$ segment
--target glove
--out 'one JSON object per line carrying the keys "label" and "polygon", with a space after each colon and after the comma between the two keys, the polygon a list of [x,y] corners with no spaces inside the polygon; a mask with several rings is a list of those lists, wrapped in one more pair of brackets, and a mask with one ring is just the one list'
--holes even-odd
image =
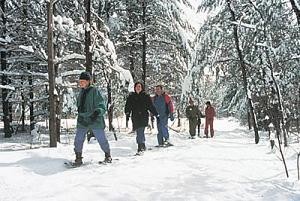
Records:
{"label": "glove", "polygon": [[130,117],[130,114],[126,113],[126,122],[128,122]]}
{"label": "glove", "polygon": [[85,127],[87,127],[89,123],[87,122],[89,121],[85,121],[87,120],[83,117],[82,116],[78,116],[77,121],[79,123]]}
{"label": "glove", "polygon": [[98,111],[94,111],[92,115],[91,114],[90,118],[93,123],[97,118],[99,113]]}
{"label": "glove", "polygon": [[158,114],[156,117],[157,124],[161,123],[160,122],[160,119]]}
{"label": "glove", "polygon": [[151,116],[151,122],[154,122],[154,116]]}
{"label": "glove", "polygon": [[170,120],[173,121],[174,121],[174,117],[173,113],[170,113]]}

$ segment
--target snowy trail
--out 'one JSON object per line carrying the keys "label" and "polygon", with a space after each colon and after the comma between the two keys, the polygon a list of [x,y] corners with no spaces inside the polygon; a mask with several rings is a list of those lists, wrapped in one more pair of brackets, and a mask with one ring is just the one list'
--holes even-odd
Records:
{"label": "snowy trail", "polygon": [[[96,160],[103,158],[99,153],[99,148],[97,144],[85,144],[84,150],[84,160],[89,161],[94,160],[92,164],[76,169],[66,169],[63,165],[63,161],[67,158],[73,158],[72,145],[60,146],[56,149],[42,149],[8,152],[0,152],[0,201],[64,201],[68,200],[77,201],[81,200],[148,201],[164,200],[171,201],[208,201],[213,200],[236,201],[245,200],[249,201],[268,200],[300,200],[300,186],[296,179],[294,160],[289,163],[292,179],[286,179],[282,164],[276,155],[269,152],[269,148],[265,141],[255,146],[253,137],[248,137],[248,131],[241,127],[236,122],[225,119],[216,121],[216,137],[212,139],[198,138],[194,140],[187,139],[187,134],[170,133],[174,147],[154,149],[146,152],[143,156],[137,157],[132,156],[136,148],[134,137],[120,136],[119,141],[110,141],[113,156],[120,159],[113,164],[104,166],[97,165]],[[156,144],[156,135],[147,136],[147,143],[148,147]]]}

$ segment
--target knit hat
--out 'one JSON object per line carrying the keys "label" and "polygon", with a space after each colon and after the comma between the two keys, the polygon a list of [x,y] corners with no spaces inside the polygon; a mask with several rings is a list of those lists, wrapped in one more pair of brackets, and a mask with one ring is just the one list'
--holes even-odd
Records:
{"label": "knit hat", "polygon": [[80,75],[79,79],[82,80],[91,80],[91,76],[89,72],[82,72]]}

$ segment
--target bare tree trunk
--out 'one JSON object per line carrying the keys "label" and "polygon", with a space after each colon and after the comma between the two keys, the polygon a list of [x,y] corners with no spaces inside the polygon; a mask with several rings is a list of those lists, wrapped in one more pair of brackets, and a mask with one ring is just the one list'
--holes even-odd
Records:
{"label": "bare tree trunk", "polygon": [[143,68],[142,78],[145,89],[146,87],[146,75],[147,71],[146,66],[146,48],[147,44],[146,39],[146,5],[145,0],[143,0],[142,3],[142,24],[143,28],[142,41],[142,70]]}
{"label": "bare tree trunk", "polygon": [[[292,8],[296,15],[298,24],[299,26],[299,30],[300,28],[300,11],[296,4],[295,0],[290,0],[290,2],[292,6]],[[300,5],[299,2],[298,4]]]}
{"label": "bare tree trunk", "polygon": [[[21,119],[22,123],[21,121],[22,126],[21,127],[21,131],[23,131],[24,133],[25,129],[25,112],[26,108],[25,97],[23,90],[21,93],[21,101],[22,99],[21,108]],[[21,79],[21,83],[23,86],[24,82],[24,76],[22,76]]]}
{"label": "bare tree trunk", "polygon": [[296,122],[297,120],[296,124],[297,128],[297,132],[300,133],[300,87],[298,82],[298,87],[299,85],[298,90],[298,94],[297,103],[297,107],[298,109],[296,114],[297,114]]}
{"label": "bare tree trunk", "polygon": [[300,152],[298,152],[297,157],[297,170],[298,176],[298,180],[300,180],[299,168],[300,170],[299,164]]}
{"label": "bare tree trunk", "polygon": [[[28,78],[28,83],[30,87],[29,92],[29,110],[30,114],[29,112],[30,122],[30,131],[34,130],[35,126],[34,115],[34,105],[33,101],[32,101],[34,97],[33,88],[33,79],[31,75]],[[30,72],[31,69],[31,66],[29,65],[28,64],[27,68]]]}
{"label": "bare tree trunk", "polygon": [[[255,116],[253,104],[251,98],[248,94],[248,87],[247,78],[246,67],[242,51],[240,48],[238,34],[238,30],[236,25],[234,25],[233,30],[233,31],[235,42],[236,47],[239,59],[240,65],[242,71],[243,83],[245,91],[247,98],[249,110],[251,117],[254,129],[255,137],[255,141],[256,145],[259,141],[259,139],[258,128],[256,118]],[[231,18],[234,23],[236,20],[235,13],[231,6],[231,0],[227,0],[227,5],[231,14]]]}
{"label": "bare tree trunk", "polygon": [[[56,122],[56,130],[57,142],[61,142],[60,135],[61,137],[61,116],[63,104],[61,100],[63,100],[62,93],[61,95],[61,90],[59,86],[55,86],[56,92],[54,99],[55,101]],[[57,56],[55,57],[61,57],[59,49],[57,45],[54,45],[53,48],[53,54]],[[58,77],[58,73],[60,65],[61,64],[56,63],[55,65],[54,63],[54,74],[55,78]],[[56,36],[54,32],[52,36],[56,38],[54,43],[58,42],[59,40],[59,35]],[[53,14],[56,15],[56,7],[54,6],[53,10]]]}
{"label": "bare tree trunk", "polygon": [[54,61],[53,40],[53,16],[54,0],[50,0],[47,4],[48,12],[47,11],[48,17],[47,15],[48,23],[48,66],[49,86],[49,122],[50,142],[50,147],[57,147],[57,138],[56,131],[57,127],[56,122],[56,116],[55,95],[54,93],[55,89],[55,76]]}
{"label": "bare tree trunk", "polygon": [[[134,61],[135,61],[134,53],[135,45],[133,41],[134,37],[132,34],[129,38],[130,39],[129,52],[128,50],[129,56],[128,54],[129,64],[129,69],[132,77],[135,82],[136,80]],[[128,16],[128,29],[130,33],[133,29],[134,19],[133,13],[133,10],[131,6],[131,0],[127,0],[126,3],[126,8]]]}
{"label": "bare tree trunk", "polygon": [[[284,119],[284,115],[282,103],[282,98],[280,94],[280,90],[278,85],[274,76],[273,69],[271,66],[271,68],[269,68],[271,72],[271,75],[273,82],[275,86],[276,91],[276,95],[278,99],[278,113],[277,118],[279,118],[279,120],[275,122],[278,122],[278,125],[275,126],[279,129],[279,133],[283,132],[284,144],[284,146],[288,146],[287,141],[287,136],[285,124]],[[270,59],[267,55],[270,65],[272,66],[272,64]],[[266,54],[268,55],[268,53]]]}
{"label": "bare tree trunk", "polygon": [[279,135],[277,135],[278,144],[281,155],[283,161],[286,174],[287,178],[289,178],[288,170],[287,167],[284,156],[282,150],[280,142]]}
{"label": "bare tree trunk", "polygon": [[109,131],[114,131],[114,128],[112,123],[113,119],[113,109],[114,105],[112,99],[111,81],[112,80],[108,78],[107,81],[107,92],[108,96],[107,107],[108,113],[109,127]]}
{"label": "bare tree trunk", "polygon": [[180,112],[179,108],[178,110],[177,108],[177,116],[178,122],[177,126],[180,127],[181,125]]}
{"label": "bare tree trunk", "polygon": [[[3,112],[4,132],[4,136],[5,138],[9,138],[12,136],[12,132],[10,128],[10,122],[9,109],[8,94],[8,89],[4,88],[2,90],[2,102]],[[6,24],[5,7],[5,0],[1,0],[0,2],[1,10],[2,10],[1,14],[1,18],[3,27],[1,28],[2,36],[0,37],[4,38],[7,31],[6,28]],[[1,59],[1,69],[2,71],[6,71],[7,65],[6,57],[7,55],[6,51],[1,51],[0,55]],[[7,75],[3,74],[2,77],[2,85],[4,86],[8,84],[8,79]]]}
{"label": "bare tree trunk", "polygon": [[92,53],[90,48],[91,46],[91,1],[89,0],[85,0],[84,3],[86,11],[86,17],[85,15],[86,20],[85,27],[85,48],[86,62],[85,67],[86,65],[86,71],[90,72],[92,76],[93,71],[92,62]]}

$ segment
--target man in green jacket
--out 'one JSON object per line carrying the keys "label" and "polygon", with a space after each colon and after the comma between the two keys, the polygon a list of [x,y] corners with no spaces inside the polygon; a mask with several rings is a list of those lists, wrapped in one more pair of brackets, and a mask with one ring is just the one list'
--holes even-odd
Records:
{"label": "man in green jacket", "polygon": [[112,159],[110,153],[110,147],[104,131],[105,125],[104,119],[104,115],[106,111],[106,107],[105,102],[99,90],[92,85],[91,84],[91,75],[87,72],[82,72],[79,79],[79,85],[81,89],[80,93],[77,100],[78,113],[76,134],[74,142],[74,149],[76,156],[74,164],[76,166],[80,166],[82,163],[82,153],[83,145],[87,131],[92,130],[101,148],[105,154],[104,162],[111,163]]}

